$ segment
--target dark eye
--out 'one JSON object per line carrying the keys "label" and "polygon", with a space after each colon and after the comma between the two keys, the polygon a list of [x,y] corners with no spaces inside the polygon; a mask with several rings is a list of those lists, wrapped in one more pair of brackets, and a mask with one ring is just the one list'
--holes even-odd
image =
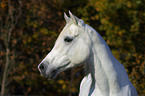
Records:
{"label": "dark eye", "polygon": [[70,42],[74,39],[71,37],[65,37],[64,40],[66,42]]}

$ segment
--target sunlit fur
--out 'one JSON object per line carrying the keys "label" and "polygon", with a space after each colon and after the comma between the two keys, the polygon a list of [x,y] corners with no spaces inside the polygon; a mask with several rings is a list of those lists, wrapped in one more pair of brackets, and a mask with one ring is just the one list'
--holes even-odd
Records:
{"label": "sunlit fur", "polygon": [[[129,80],[128,76],[123,65],[119,63],[117,59],[114,57],[105,41],[103,39],[93,28],[86,24],[80,19],[75,16],[70,12],[69,13],[71,18],[67,17],[65,13],[65,19],[67,23],[66,25],[60,34],[53,48],[49,54],[45,57],[38,67],[42,75],[48,77],[56,72],[55,74],[57,74],[69,68],[83,64],[84,64],[87,74],[83,79],[81,83],[80,88],[79,96],[137,96],[137,93],[135,88]],[[71,42],[66,42],[65,43],[64,38],[68,36],[69,37],[73,37],[73,41]],[[45,69],[43,73],[41,71],[43,71],[39,68],[42,63],[43,63],[46,68]]]}

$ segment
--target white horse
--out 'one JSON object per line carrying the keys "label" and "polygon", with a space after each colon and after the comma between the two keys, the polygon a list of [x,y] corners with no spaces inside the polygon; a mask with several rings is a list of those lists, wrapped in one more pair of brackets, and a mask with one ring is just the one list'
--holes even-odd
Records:
{"label": "white horse", "polygon": [[135,88],[131,82],[130,82],[126,71],[123,65],[119,63],[119,61],[114,57],[105,41],[103,39],[93,28],[86,24],[80,19],[75,16],[74,16],[69,10],[70,18],[65,14],[64,13],[64,17],[67,23],[57,39],[55,44],[52,50],[51,51],[43,60],[39,65],[38,68],[41,73],[44,77],[51,78],[55,78],[57,74],[65,70],[79,65],[84,64],[87,74],[83,79],[80,86],[80,91],[79,96],[137,96],[137,93]]}

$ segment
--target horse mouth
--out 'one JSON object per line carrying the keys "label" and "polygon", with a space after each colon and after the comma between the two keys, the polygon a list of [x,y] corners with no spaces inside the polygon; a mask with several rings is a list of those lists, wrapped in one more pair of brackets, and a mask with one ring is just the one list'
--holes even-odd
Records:
{"label": "horse mouth", "polygon": [[66,65],[61,66],[56,69],[55,69],[50,73],[52,74],[45,76],[49,79],[53,79],[56,78],[57,74],[58,74],[63,71],[67,69],[65,68],[71,63],[69,62],[65,64]]}

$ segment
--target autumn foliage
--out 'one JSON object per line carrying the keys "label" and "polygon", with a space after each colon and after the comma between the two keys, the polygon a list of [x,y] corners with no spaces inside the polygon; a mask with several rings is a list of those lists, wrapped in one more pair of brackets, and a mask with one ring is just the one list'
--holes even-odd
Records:
{"label": "autumn foliage", "polygon": [[[139,96],[145,96],[145,80],[144,76],[145,68],[145,19],[145,12],[144,8],[145,2],[142,0],[1,0],[0,3],[0,89],[2,85],[3,76],[7,59],[9,59],[8,71],[6,73],[5,91],[4,94],[7,95],[29,95],[52,96],[77,96],[79,91],[79,84],[85,73],[83,70],[83,66],[66,71],[60,74],[56,79],[52,80],[48,80],[42,77],[38,71],[37,67],[38,65],[51,49],[53,46],[57,37],[65,25],[65,22],[63,16],[64,12],[68,13],[68,9],[74,14],[85,21],[88,24],[97,30],[106,41],[115,57],[124,65],[127,72],[130,80],[136,88]],[[8,43],[8,38],[10,39]],[[5,50],[8,48],[10,50]],[[6,60],[6,55],[8,57]]]}

